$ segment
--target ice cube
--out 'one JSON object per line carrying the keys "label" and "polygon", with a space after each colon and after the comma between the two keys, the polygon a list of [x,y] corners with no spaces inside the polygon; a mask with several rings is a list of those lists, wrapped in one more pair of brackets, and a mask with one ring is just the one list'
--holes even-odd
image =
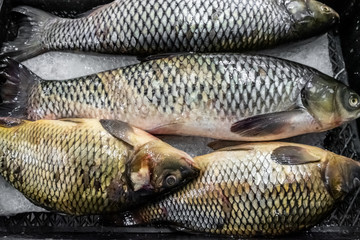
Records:
{"label": "ice cube", "polygon": [[48,52],[46,53],[26,61],[23,64],[43,79],[54,80],[60,80],[79,77],[125,66],[140,62],[133,56],[108,55],[102,54],[71,53],[69,52]]}
{"label": "ice cube", "polygon": [[45,211],[45,210],[41,208],[36,206],[23,196],[23,194],[18,191],[5,181],[3,177],[0,176],[0,215],[3,216],[8,216],[24,212],[38,212]]}
{"label": "ice cube", "polygon": [[303,41],[289,44],[285,45],[272,49],[265,50],[259,51],[259,53],[289,60],[303,64],[314,68],[330,76],[334,76],[332,66],[329,54],[329,45],[328,36],[329,35],[325,34],[318,37],[314,37]]}

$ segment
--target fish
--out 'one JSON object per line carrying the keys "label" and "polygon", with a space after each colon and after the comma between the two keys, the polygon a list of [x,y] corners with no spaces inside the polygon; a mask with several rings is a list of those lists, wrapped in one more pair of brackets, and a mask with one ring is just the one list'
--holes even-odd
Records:
{"label": "fish", "polygon": [[72,119],[31,121],[14,118],[0,118],[0,175],[32,202],[48,210],[73,215],[103,214],[125,210],[167,193],[185,184],[198,175],[199,171],[192,158],[184,152],[173,147],[153,136],[122,121],[90,119]]}
{"label": "fish", "polygon": [[18,36],[14,41],[4,43],[1,51],[3,56],[8,56],[20,61],[28,59],[48,51],[78,51],[146,56],[164,53],[175,52],[232,52],[245,51],[270,47],[280,44],[307,38],[327,31],[338,22],[339,16],[332,8],[314,0],[296,0],[288,1],[266,0],[172,0],[135,0],[129,1],[117,0],[100,7],[84,16],[74,19],[59,18],[41,10],[26,6],[14,7],[13,12],[25,15],[20,24]]}
{"label": "fish", "polygon": [[194,158],[201,170],[199,176],[176,192],[164,197],[158,201],[128,212],[116,216],[116,224],[124,226],[155,223],[174,227],[187,232],[217,234],[238,237],[269,236],[278,236],[306,229],[318,223],[333,210],[335,205],[341,201],[347,194],[360,186],[360,163],[351,159],[316,147],[291,143],[272,142],[268,143],[255,143],[229,147],[212,153]]}
{"label": "fish", "polygon": [[68,118],[96,118],[122,120],[153,134],[186,135],[199,136],[232,141],[267,141],[286,138],[312,132],[321,132],[334,128],[359,117],[360,113],[360,96],[344,84],[314,69],[294,62],[266,56],[246,54],[180,54],[163,58],[153,59],[133,65],[79,78],[61,81],[42,80],[24,66],[11,59],[5,61],[6,68],[0,74],[6,81],[0,88],[0,97],[4,100],[0,107],[0,116],[10,116],[21,117],[33,120]]}

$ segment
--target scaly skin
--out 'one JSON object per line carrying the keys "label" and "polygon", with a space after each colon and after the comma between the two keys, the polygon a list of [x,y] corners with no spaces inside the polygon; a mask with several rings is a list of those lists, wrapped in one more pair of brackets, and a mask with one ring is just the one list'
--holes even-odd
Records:
{"label": "scaly skin", "polygon": [[[118,203],[126,201],[127,189],[121,191],[113,189],[127,185],[125,177],[125,164],[131,153],[130,147],[123,142],[118,140],[102,129],[100,124],[86,124],[79,128],[78,123],[59,121],[55,123],[51,121],[38,121],[33,123],[29,122],[18,127],[6,128],[0,127],[0,143],[1,175],[28,198],[42,206],[71,214],[81,214],[117,210],[119,207]],[[117,194],[120,199],[115,199]]]}
{"label": "scaly skin", "polygon": [[237,49],[251,49],[274,45],[279,42],[299,37],[292,32],[291,26],[292,20],[285,7],[271,0],[249,0],[213,1],[205,0],[197,1],[169,0],[123,1],[124,0],[111,3],[85,17],[73,20],[65,19],[55,19],[49,22],[42,34],[41,41],[47,50],[75,50],[135,54],[150,54],[162,52],[195,51],[229,51]]}
{"label": "scaly skin", "polygon": [[[74,215],[95,214],[100,214],[122,210],[141,202],[149,196],[148,192],[137,193],[134,189],[134,181],[140,189],[143,183],[148,187],[154,182],[146,180],[148,175],[158,175],[154,178],[162,185],[162,176],[154,170],[163,163],[169,164],[166,168],[162,167],[160,171],[166,171],[170,174],[181,169],[192,169],[190,157],[185,161],[188,155],[168,145],[140,130],[131,130],[124,133],[131,141],[138,142],[140,146],[133,146],[128,143],[117,138],[103,128],[98,120],[75,119],[71,120],[41,120],[33,122],[23,121],[17,126],[0,125],[0,172],[2,176],[29,199],[36,204],[48,209]],[[173,187],[182,184],[196,176],[196,172],[189,172],[188,176],[179,179]],[[149,195],[161,193],[168,189],[158,185],[154,185]],[[132,167],[135,158],[135,164],[140,164],[140,171],[136,165]],[[166,161],[162,157],[163,152],[166,156]],[[152,158],[155,153],[155,166]],[[142,151],[146,155],[142,158]],[[155,144],[156,148],[152,148]]]}
{"label": "scaly skin", "polygon": [[59,18],[40,10],[25,6],[16,7],[12,10],[25,16],[21,21],[17,38],[3,44],[1,51],[3,56],[9,56],[20,61],[36,56],[46,51],[63,50],[138,55],[147,56],[153,54],[175,52],[236,52],[270,47],[286,42],[294,41],[327,32],[338,20],[339,16],[335,11],[321,3],[313,0],[168,0],[117,0],[99,8],[83,17],[72,19]]}
{"label": "scaly skin", "polygon": [[[73,19],[54,18],[50,16],[43,18],[34,32],[38,31],[39,41],[44,51],[59,50],[74,50],[110,53],[145,55],[170,52],[225,52],[264,48],[276,45],[280,43],[301,39],[327,31],[335,22],[338,16],[333,10],[314,0],[297,0],[292,6],[288,1],[275,0],[156,0],[117,0],[104,6],[81,18]],[[31,17],[33,13],[40,15],[47,15],[25,7],[21,7],[14,10]],[[5,53],[9,50],[5,48]]]}
{"label": "scaly skin", "polygon": [[[116,119],[127,122],[156,134],[169,134],[192,135],[232,140],[267,140],[283,138],[310,132],[323,131],[336,126],[342,123],[341,118],[333,121],[325,116],[321,121],[317,119],[320,111],[317,107],[312,114],[307,112],[307,107],[303,103],[303,92],[314,91],[309,87],[304,91],[306,84],[313,86],[317,90],[316,82],[321,82],[323,78],[328,79],[326,83],[338,86],[344,85],[308,67],[288,61],[264,56],[228,54],[190,54],[143,62],[135,65],[67,81],[44,81],[36,82],[30,91],[27,103],[27,117],[31,119],[73,117]],[[275,135],[271,133],[261,136],[250,135],[246,136],[231,131],[232,124],[249,117],[286,111],[290,111],[297,108],[304,109],[302,116],[295,115],[293,124],[293,116],[289,115]],[[319,101],[323,96],[310,93],[309,96],[314,96],[311,101]],[[327,101],[334,103],[330,93]],[[333,110],[326,109],[326,113],[331,114]],[[327,126],[326,121],[331,122]]]}
{"label": "scaly skin", "polygon": [[[287,143],[261,143],[257,144],[240,146],[241,150],[237,149],[220,151],[194,158],[201,168],[200,176],[194,181],[184,187],[179,191],[157,202],[141,208],[128,215],[124,225],[132,225],[138,223],[147,223],[160,222],[197,232],[212,233],[245,237],[246,236],[264,235],[271,236],[280,235],[311,227],[317,223],[333,209],[335,203],[353,189],[354,174],[348,174],[344,173],[343,178],[336,178],[338,173],[342,173],[344,165],[349,164],[349,173],[356,173],[356,179],[359,180],[360,167],[358,162],[317,148],[303,145]],[[274,156],[273,153],[276,148],[285,146],[305,149],[305,155],[311,156],[303,160],[309,160],[319,159],[317,162],[305,162],[294,164],[281,164],[277,162],[283,155]],[[337,184],[332,185],[332,179],[338,180]],[[289,160],[300,155],[291,155]]]}
{"label": "scaly skin", "polygon": [[[285,61],[268,57],[240,55],[188,55],[146,62],[115,70],[66,81],[42,81],[34,86],[31,92],[28,103],[28,115],[29,119],[76,117],[87,117],[114,118],[140,126],[145,129],[151,129],[174,122],[179,122],[186,125],[188,121],[198,121],[206,125],[210,124],[208,131],[216,124],[221,123],[227,128],[223,129],[228,135],[231,124],[243,118],[259,114],[288,109],[298,99],[300,91],[313,74],[311,69]],[[196,129],[183,130],[191,132]]]}

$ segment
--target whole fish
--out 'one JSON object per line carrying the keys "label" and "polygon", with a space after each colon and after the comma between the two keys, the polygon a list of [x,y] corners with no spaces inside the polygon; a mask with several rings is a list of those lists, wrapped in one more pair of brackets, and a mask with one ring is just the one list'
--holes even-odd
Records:
{"label": "whole fish", "polygon": [[253,236],[260,235],[271,236],[284,234],[308,228],[316,224],[333,209],[336,203],[341,200],[349,192],[360,185],[360,163],[353,160],[315,147],[289,143],[258,143],[228,148],[206,155],[194,158],[200,167],[200,176],[177,192],[173,193],[159,201],[133,211],[119,218],[120,224],[129,225],[159,222],[175,226],[190,231],[238,236]]}
{"label": "whole fish", "polygon": [[5,43],[2,49],[3,54],[13,57],[20,61],[38,55],[45,51],[62,50],[75,50],[108,53],[145,55],[169,52],[212,52],[237,51],[264,48],[291,41],[302,39],[325,32],[336,23],[339,17],[337,13],[322,3],[312,0],[202,0],[117,0],[95,10],[84,17],[73,19],[58,18],[40,10],[23,6],[14,8],[14,11],[25,15],[25,20],[22,20],[18,36],[14,41]]}
{"label": "whole fish", "polygon": [[188,54],[153,60],[114,70],[65,81],[44,81],[13,60],[7,60],[8,67],[0,75],[8,79],[0,90],[0,95],[4,101],[0,106],[0,116],[20,116],[35,120],[44,118],[49,119],[72,117],[118,119],[155,134],[195,135],[220,139],[250,141],[261,141],[285,138],[305,133],[325,131],[360,116],[360,97],[355,92],[336,80],[313,69],[293,62],[265,56],[228,54]]}
{"label": "whole fish", "polygon": [[123,210],[143,202],[158,194],[162,194],[182,185],[197,176],[199,172],[190,156],[183,152],[174,148],[149,134],[120,121],[87,119],[41,120],[34,122],[10,118],[0,118],[0,174],[17,189],[35,204],[50,210],[74,215],[93,214],[101,214]]}

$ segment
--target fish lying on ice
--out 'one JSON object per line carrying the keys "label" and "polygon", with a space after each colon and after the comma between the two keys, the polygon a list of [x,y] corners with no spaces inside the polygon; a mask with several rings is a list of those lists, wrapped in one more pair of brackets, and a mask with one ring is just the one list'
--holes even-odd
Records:
{"label": "fish lying on ice", "polygon": [[72,19],[59,18],[40,10],[24,6],[14,8],[14,12],[20,13],[26,16],[22,21],[18,37],[13,41],[4,43],[1,52],[20,61],[33,57],[47,51],[60,50],[77,50],[89,52],[143,55],[171,52],[230,52],[271,47],[278,44],[307,38],[328,31],[339,19],[338,14],[328,6],[314,0],[295,0],[289,1],[275,0],[161,0],[118,0],[101,7],[83,17]]}
{"label": "fish lying on ice", "polygon": [[119,121],[107,120],[85,119],[41,120],[33,122],[11,118],[0,118],[0,174],[17,189],[35,204],[50,210],[74,215],[95,214],[101,214],[123,210],[143,202],[151,197],[163,194],[186,183],[198,175],[198,170],[191,157],[182,151],[176,149],[147,133]]}
{"label": "fish lying on ice", "polygon": [[4,102],[0,106],[0,116],[20,116],[35,120],[44,118],[49,119],[74,117],[89,118],[118,119],[155,134],[195,135],[227,140],[260,141],[285,138],[306,133],[324,131],[338,126],[345,122],[355,119],[360,116],[360,98],[353,90],[332,78],[304,65],[271,57],[239,54],[187,54],[152,60],[134,65],[79,78],[62,81],[48,81],[42,80],[23,66],[12,60],[7,60],[8,66],[0,75],[8,79],[0,90],[0,95]]}

